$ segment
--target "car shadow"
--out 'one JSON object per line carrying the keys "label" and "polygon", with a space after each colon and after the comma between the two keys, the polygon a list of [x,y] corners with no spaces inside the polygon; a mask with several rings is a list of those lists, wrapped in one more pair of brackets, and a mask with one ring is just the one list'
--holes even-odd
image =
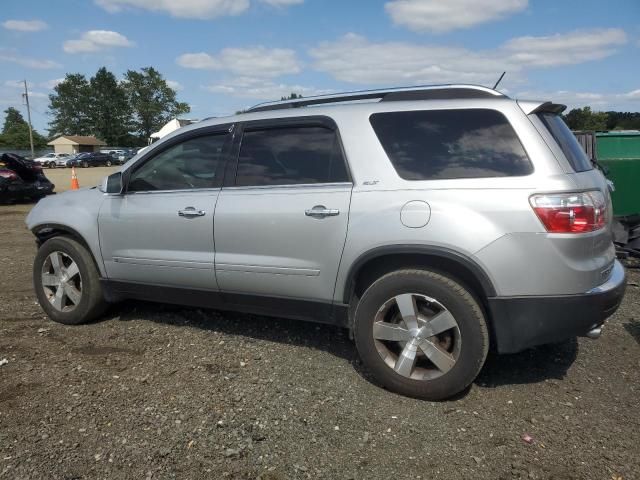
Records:
{"label": "car shadow", "polygon": [[560,343],[539,346],[514,354],[498,354],[491,351],[483,368],[475,381],[477,385],[489,388],[510,385],[537,383],[552,379],[563,379],[571,366],[577,358],[578,350],[578,342],[577,337]]}
{"label": "car shadow", "polygon": [[111,307],[104,320],[115,319],[122,321],[146,320],[161,324],[191,327],[209,331],[214,331],[231,336],[240,336],[252,339],[298,346],[325,351],[337,357],[342,358],[352,363],[358,359],[354,344],[349,340],[347,330],[336,326],[288,319],[201,308],[193,308],[176,305],[137,301],[125,301]]}
{"label": "car shadow", "polygon": [[640,344],[640,321],[635,320],[631,320],[630,322],[624,324],[624,327],[627,332],[635,339],[638,344]]}
{"label": "car shadow", "polygon": [[[142,319],[166,325],[185,326],[263,341],[292,345],[324,351],[349,362],[352,366],[367,382],[376,383],[360,362],[354,343],[350,340],[347,330],[336,326],[257,315],[137,301],[126,301],[113,306],[103,320],[135,321]],[[550,379],[562,379],[577,357],[578,349],[577,338],[562,343],[542,346],[515,354],[501,355],[491,352],[483,368],[474,383],[482,388],[493,388],[503,386],[544,382]],[[450,400],[457,400],[465,397],[471,389],[467,388]],[[639,331],[640,324],[636,324]]]}

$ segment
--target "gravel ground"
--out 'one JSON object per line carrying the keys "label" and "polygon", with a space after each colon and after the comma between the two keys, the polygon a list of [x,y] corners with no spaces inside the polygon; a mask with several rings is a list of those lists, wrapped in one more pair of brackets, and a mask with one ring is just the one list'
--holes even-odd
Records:
{"label": "gravel ground", "polygon": [[100,323],[70,328],[48,321],[36,302],[31,285],[31,266],[36,246],[22,222],[31,205],[0,206],[0,445],[0,479],[158,478],[365,479],[573,479],[626,480],[640,478],[640,423],[638,416],[640,385],[640,275],[631,269],[627,296],[618,313],[609,321],[600,340],[580,339],[508,356],[491,356],[475,384],[468,391],[449,402],[432,403],[400,397],[373,385],[361,369],[353,346],[341,329],[293,321],[136,302],[115,305]]}

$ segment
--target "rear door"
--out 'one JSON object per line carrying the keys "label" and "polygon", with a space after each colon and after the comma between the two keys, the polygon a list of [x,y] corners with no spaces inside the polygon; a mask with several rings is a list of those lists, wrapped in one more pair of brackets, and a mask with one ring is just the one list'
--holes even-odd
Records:
{"label": "rear door", "polygon": [[108,277],[113,280],[199,289],[217,289],[214,271],[213,215],[221,184],[221,179],[231,134],[228,126],[215,129],[205,129],[174,138],[157,147],[146,157],[137,162],[125,174],[128,179],[125,194],[115,196],[107,196],[99,215],[100,244]]}
{"label": "rear door", "polygon": [[339,264],[346,236],[352,186],[337,128],[331,119],[324,117],[307,117],[298,119],[250,122],[245,125],[237,146],[238,154],[237,168],[225,177],[225,186],[220,195],[215,215],[216,275],[220,289],[226,292],[316,300],[331,302]]}

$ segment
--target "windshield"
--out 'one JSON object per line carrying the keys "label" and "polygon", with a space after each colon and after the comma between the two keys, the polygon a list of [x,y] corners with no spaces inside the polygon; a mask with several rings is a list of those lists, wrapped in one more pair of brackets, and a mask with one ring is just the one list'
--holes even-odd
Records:
{"label": "windshield", "polygon": [[593,169],[593,166],[582,147],[580,145],[574,135],[559,115],[551,113],[542,113],[537,115],[555,140],[575,172],[581,172]]}

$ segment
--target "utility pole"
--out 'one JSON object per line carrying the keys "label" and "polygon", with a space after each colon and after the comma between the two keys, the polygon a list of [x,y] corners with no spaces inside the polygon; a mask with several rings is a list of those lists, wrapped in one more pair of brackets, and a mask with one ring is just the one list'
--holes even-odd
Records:
{"label": "utility pole", "polygon": [[35,158],[32,127],[30,109],[27,84],[26,79],[24,81],[24,87],[25,91],[24,92],[23,97],[25,101],[27,109],[27,113],[29,129],[29,133],[31,153],[31,159]]}

